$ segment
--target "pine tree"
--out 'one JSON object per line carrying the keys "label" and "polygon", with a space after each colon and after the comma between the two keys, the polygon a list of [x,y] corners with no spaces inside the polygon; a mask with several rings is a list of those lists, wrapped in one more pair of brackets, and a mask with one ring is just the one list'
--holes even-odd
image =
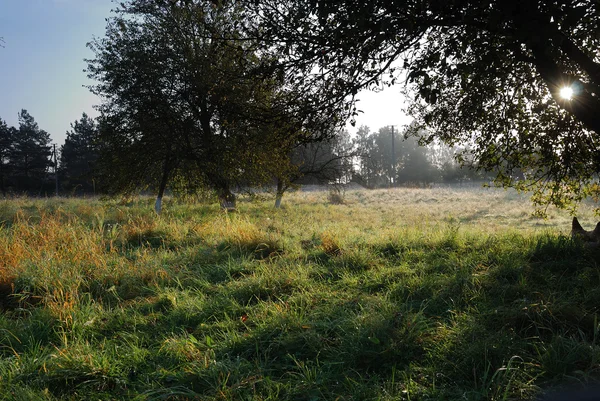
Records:
{"label": "pine tree", "polygon": [[98,127],[96,121],[83,112],[81,119],[71,124],[72,129],[68,132],[64,145],[61,146],[60,169],[59,169],[63,188],[67,190],[80,191],[90,193],[95,191],[93,171],[98,157],[98,146],[97,142],[98,134]]}
{"label": "pine tree", "polygon": [[14,128],[7,125],[6,122],[0,119],[0,190],[3,196],[6,196],[7,188],[7,181],[9,177],[10,173],[9,155],[11,151],[12,143],[12,139]]}
{"label": "pine tree", "polygon": [[24,109],[18,114],[19,128],[15,130],[12,136],[12,145],[8,156],[11,172],[11,180],[13,185],[16,190],[29,192],[34,194],[40,192],[47,176],[48,168],[52,166],[50,158],[51,153],[50,136],[46,131],[40,129],[33,117]]}

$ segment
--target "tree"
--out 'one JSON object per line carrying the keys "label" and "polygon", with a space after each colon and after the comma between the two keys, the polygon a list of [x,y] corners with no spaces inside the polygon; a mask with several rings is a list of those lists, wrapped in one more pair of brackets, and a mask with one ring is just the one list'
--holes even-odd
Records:
{"label": "tree", "polygon": [[156,210],[160,212],[160,202],[168,182],[176,176],[193,185],[207,185],[216,191],[222,206],[229,207],[235,205],[234,186],[256,184],[272,179],[270,173],[276,168],[285,169],[289,150],[299,137],[326,137],[330,131],[325,127],[337,121],[334,114],[305,113],[310,94],[288,91],[285,84],[286,77],[275,66],[273,56],[260,52],[256,41],[242,36],[243,14],[238,2],[166,1],[129,0],[121,4],[107,26],[105,38],[93,40],[90,46],[97,57],[89,61],[88,74],[99,82],[90,89],[104,99],[101,109],[100,137],[104,148],[99,162],[104,178],[113,191],[132,191],[144,185],[158,189]]}
{"label": "tree", "polygon": [[348,130],[343,130],[329,138],[324,140],[317,138],[303,138],[303,141],[295,143],[293,147],[289,152],[289,159],[275,167],[273,174],[276,181],[276,196],[275,207],[280,208],[284,192],[298,184],[315,184],[319,185],[342,184],[350,181],[353,170],[352,160],[355,155]]}
{"label": "tree", "polygon": [[397,176],[396,182],[400,184],[407,184],[421,186],[434,182],[439,181],[438,171],[433,165],[431,161],[432,157],[430,147],[420,145],[415,137],[409,136],[401,141],[397,146],[399,153],[397,162],[399,166]]}
{"label": "tree", "polygon": [[83,112],[81,119],[71,124],[71,131],[67,131],[67,136],[64,143],[60,149],[60,171],[64,188],[74,190],[78,189],[84,192],[95,192],[94,168],[99,154],[98,143],[98,129],[96,121]]}
{"label": "tree", "polygon": [[363,125],[358,129],[354,139],[354,143],[357,153],[357,160],[358,174],[355,178],[359,183],[369,188],[375,188],[375,183],[376,167],[373,159],[369,155],[373,150],[375,145],[373,136],[371,135],[369,127]]}
{"label": "tree", "polygon": [[12,139],[12,145],[8,157],[9,162],[11,169],[11,178],[13,186],[17,189],[27,191],[34,193],[41,191],[47,176],[47,169],[53,165],[50,159],[51,152],[50,141],[51,143],[50,135],[45,131],[40,129],[32,116],[24,109],[18,114],[19,128],[13,132]]}
{"label": "tree", "polygon": [[0,190],[4,196],[6,196],[7,188],[7,180],[10,174],[10,169],[9,158],[12,148],[12,140],[14,133],[14,128],[7,125],[6,122],[0,119]]}
{"label": "tree", "polygon": [[[393,131],[391,126],[382,127],[376,132],[370,133],[368,127],[359,127],[356,139],[355,138],[357,148],[359,168],[361,176],[369,188],[382,187],[389,187],[394,183],[398,182],[398,174],[402,159],[402,151],[401,144],[402,138],[397,129]],[[394,143],[396,144],[395,155],[395,161],[392,157],[392,134],[394,137]]]}
{"label": "tree", "polygon": [[338,175],[337,182],[343,184],[350,183],[355,173],[354,160],[358,154],[356,150],[351,136],[348,130],[344,129],[333,138],[333,150],[338,159],[337,166],[338,164]]}
{"label": "tree", "polygon": [[[576,200],[600,190],[595,182],[600,166],[600,67],[598,55],[600,37],[596,34],[600,20],[600,7],[597,1],[544,0],[498,1],[455,0],[451,1],[409,0],[405,1],[379,0],[364,2],[345,0],[267,0],[252,3],[255,18],[261,19],[261,29],[256,33],[271,47],[287,50],[288,57],[283,64],[292,75],[310,74],[309,78],[295,82],[298,88],[322,87],[324,102],[345,103],[349,109],[358,90],[385,82],[391,85],[397,81],[400,68],[406,74],[408,89],[416,99],[411,111],[430,133],[423,141],[441,140],[452,146],[457,143],[468,144],[480,167],[485,169],[504,168],[497,177],[500,183],[525,188],[533,185],[537,192],[534,201],[564,205],[564,201]],[[529,180],[513,181],[512,169],[527,169]],[[561,89],[570,87],[574,95],[562,97]]]}

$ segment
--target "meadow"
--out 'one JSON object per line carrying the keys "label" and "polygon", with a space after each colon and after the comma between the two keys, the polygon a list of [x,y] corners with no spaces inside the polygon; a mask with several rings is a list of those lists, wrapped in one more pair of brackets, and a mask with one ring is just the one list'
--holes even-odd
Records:
{"label": "meadow", "polygon": [[[551,208],[546,219],[535,217],[527,196],[510,191],[483,189],[400,189],[347,192],[341,205],[327,192],[298,192],[284,196],[282,209],[274,209],[272,196],[240,199],[237,213],[222,213],[215,203],[166,201],[160,218],[153,213],[153,199],[141,198],[126,202],[91,199],[0,199],[0,400],[503,400],[532,399],[565,387],[595,384],[600,374],[599,320],[600,288],[599,252],[569,238],[571,215]],[[586,229],[592,229],[597,221],[591,204],[581,206],[577,216]]]}

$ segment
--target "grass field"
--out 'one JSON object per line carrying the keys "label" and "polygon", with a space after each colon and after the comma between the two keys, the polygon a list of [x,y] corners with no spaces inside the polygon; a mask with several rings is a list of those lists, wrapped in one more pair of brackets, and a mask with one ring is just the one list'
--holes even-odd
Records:
{"label": "grass field", "polygon": [[[599,254],[569,239],[570,215],[550,208],[546,220],[533,217],[527,197],[501,190],[401,189],[347,192],[344,204],[330,204],[327,192],[301,192],[284,196],[283,209],[275,210],[271,198],[240,201],[238,213],[224,214],[213,204],[182,204],[167,200],[162,217],[154,216],[151,198],[124,204],[90,199],[0,200],[0,400],[500,400],[533,399],[560,386],[592,384],[600,377],[599,323],[600,289]],[[590,230],[596,222],[591,205],[583,205],[578,213],[583,226]]]}

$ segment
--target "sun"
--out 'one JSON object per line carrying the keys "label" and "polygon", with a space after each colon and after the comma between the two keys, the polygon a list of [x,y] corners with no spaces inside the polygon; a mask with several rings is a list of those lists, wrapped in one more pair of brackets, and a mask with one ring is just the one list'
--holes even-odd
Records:
{"label": "sun", "polygon": [[567,86],[560,89],[560,95],[563,99],[568,100],[572,99],[573,95],[573,89],[569,86]]}

